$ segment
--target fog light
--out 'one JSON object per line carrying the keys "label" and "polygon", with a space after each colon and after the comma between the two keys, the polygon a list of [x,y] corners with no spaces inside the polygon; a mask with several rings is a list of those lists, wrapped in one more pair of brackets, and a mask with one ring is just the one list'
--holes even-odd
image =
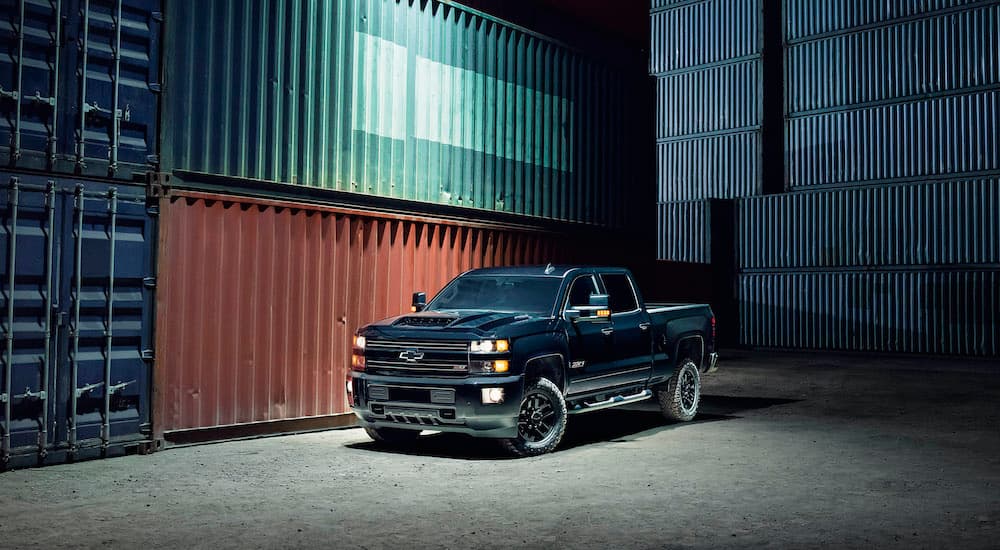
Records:
{"label": "fog light", "polygon": [[498,404],[503,402],[504,398],[504,392],[503,388],[493,387],[495,388],[482,388],[482,402],[485,404]]}
{"label": "fog light", "polygon": [[509,362],[506,360],[498,360],[493,362],[493,372],[499,373],[503,373],[509,371]]}

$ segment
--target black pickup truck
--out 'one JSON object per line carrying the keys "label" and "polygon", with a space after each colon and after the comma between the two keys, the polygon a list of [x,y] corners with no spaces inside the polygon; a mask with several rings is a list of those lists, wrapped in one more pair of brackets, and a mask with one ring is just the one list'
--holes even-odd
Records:
{"label": "black pickup truck", "polygon": [[351,378],[347,385],[351,407],[368,434],[379,443],[397,445],[412,441],[424,430],[447,431],[498,439],[516,456],[545,454],[560,443],[568,416],[655,398],[666,418],[676,421],[692,420],[699,406],[701,374],[716,369],[715,319],[709,305],[644,304],[630,271],[621,268],[549,266],[477,269],[464,273],[450,282],[428,305],[424,293],[415,293],[411,314],[387,319],[362,327],[355,336]]}

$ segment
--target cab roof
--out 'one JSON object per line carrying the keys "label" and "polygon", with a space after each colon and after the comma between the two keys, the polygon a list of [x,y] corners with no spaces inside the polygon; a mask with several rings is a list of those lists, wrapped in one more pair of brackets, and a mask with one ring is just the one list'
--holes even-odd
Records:
{"label": "cab roof", "polygon": [[520,275],[545,276],[563,278],[572,272],[580,270],[596,270],[600,272],[623,272],[625,268],[617,268],[579,265],[559,265],[550,264],[546,265],[510,266],[504,267],[482,268],[468,271],[463,275]]}

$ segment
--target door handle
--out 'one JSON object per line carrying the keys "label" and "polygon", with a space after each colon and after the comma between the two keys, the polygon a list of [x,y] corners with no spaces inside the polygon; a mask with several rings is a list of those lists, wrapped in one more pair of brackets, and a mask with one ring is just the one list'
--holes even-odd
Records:
{"label": "door handle", "polygon": [[649,322],[643,322],[638,325],[640,330],[644,331],[648,331],[651,325]]}
{"label": "door handle", "polygon": [[608,327],[601,329],[601,333],[606,336],[611,336],[614,332],[614,328]]}

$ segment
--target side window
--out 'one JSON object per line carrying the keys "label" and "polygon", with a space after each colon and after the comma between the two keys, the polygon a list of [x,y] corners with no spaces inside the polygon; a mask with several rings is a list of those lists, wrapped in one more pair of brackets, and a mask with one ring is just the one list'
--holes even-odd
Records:
{"label": "side window", "polygon": [[601,278],[609,296],[609,305],[612,313],[628,312],[637,309],[638,306],[635,294],[626,274],[602,274]]}
{"label": "side window", "polygon": [[579,277],[572,282],[569,292],[567,307],[580,306],[586,306],[589,302],[589,296],[594,293],[599,293],[592,276],[588,275]]}

